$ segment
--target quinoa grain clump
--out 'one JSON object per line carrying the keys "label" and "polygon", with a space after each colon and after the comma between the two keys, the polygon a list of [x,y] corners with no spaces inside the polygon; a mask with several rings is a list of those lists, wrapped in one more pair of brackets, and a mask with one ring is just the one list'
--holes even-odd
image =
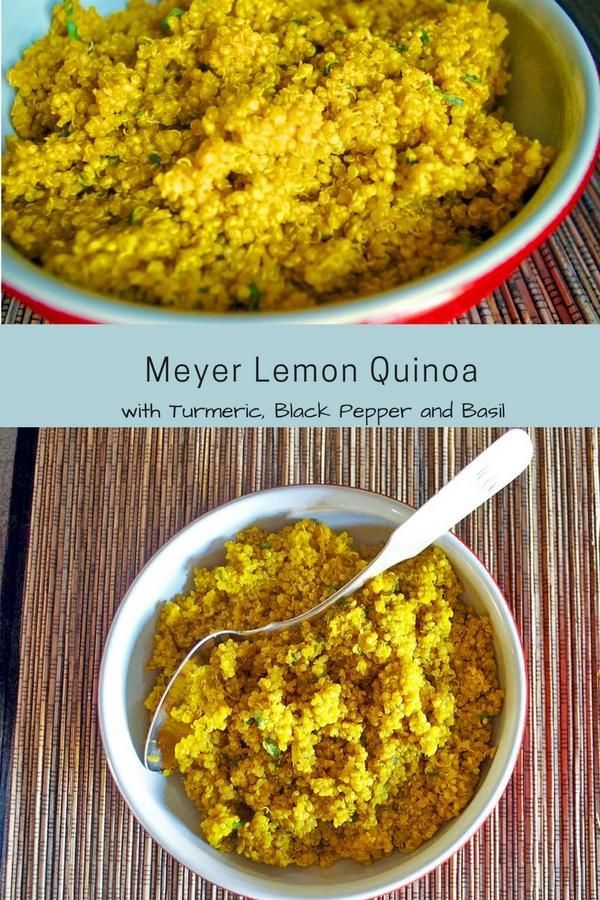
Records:
{"label": "quinoa grain clump", "polygon": [[[474,615],[460,599],[462,589],[444,552],[435,547],[373,579],[360,592],[301,629],[242,644],[228,641],[216,647],[206,665],[190,664],[176,683],[160,743],[170,772],[181,774],[186,792],[200,811],[200,832],[212,846],[272,865],[328,865],[343,857],[367,864],[395,850],[412,851],[464,808],[476,788],[482,762],[493,755],[492,720],[502,706],[489,620]],[[273,534],[252,527],[227,544],[225,565],[196,571],[192,591],[165,604],[160,614],[150,668],[158,671],[156,683],[146,703],[153,711],[171,674],[195,640],[219,628],[247,629],[290,617],[313,606],[362,569],[375,550],[356,552],[347,533],[337,534],[323,524],[304,520]]]}

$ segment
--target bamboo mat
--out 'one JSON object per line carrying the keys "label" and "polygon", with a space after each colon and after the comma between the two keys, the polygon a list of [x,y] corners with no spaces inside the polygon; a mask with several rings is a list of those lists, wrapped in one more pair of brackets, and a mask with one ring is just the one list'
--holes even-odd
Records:
{"label": "bamboo mat", "polygon": [[[419,504],[496,435],[494,430],[147,430],[49,430],[40,432],[33,496],[31,534],[24,589],[17,707],[9,786],[4,863],[0,893],[4,900],[188,900],[223,900],[232,896],[199,880],[156,846],[130,815],[107,771],[98,731],[96,690],[102,647],[119,600],[139,568],[164,541],[200,513],[243,493],[276,485],[317,481],[361,486]],[[600,430],[542,430],[535,432],[536,459],[528,473],[456,530],[492,571],[508,597],[523,639],[529,672],[530,710],[522,753],[504,799],[483,828],[455,857],[434,873],[394,895],[397,900],[599,900],[596,836],[600,799],[592,788],[597,772],[600,646],[598,637],[600,478]]]}
{"label": "bamboo mat", "polygon": [[[551,237],[523,263],[503,285],[479,305],[455,320],[458,324],[583,324],[600,323],[600,168],[599,164],[586,192],[574,211]],[[6,324],[42,324],[45,320],[19,302],[3,294],[2,307],[2,321]]]}

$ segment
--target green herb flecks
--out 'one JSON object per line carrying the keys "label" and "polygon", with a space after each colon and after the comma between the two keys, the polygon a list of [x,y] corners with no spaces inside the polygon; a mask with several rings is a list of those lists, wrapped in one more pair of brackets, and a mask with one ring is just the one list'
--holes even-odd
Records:
{"label": "green herb flecks", "polygon": [[272,549],[272,545],[268,542],[264,541],[266,542],[262,542],[259,544],[259,548],[264,550],[268,549]]}
{"label": "green herb flecks", "polygon": [[129,215],[128,220],[129,225],[136,225],[140,223],[142,216],[143,209],[138,207],[132,210]]}
{"label": "green herb flecks", "polygon": [[408,46],[404,44],[393,44],[391,45],[392,49],[401,54],[402,54],[408,51]]}
{"label": "green herb flecks", "polygon": [[107,165],[110,167],[117,165],[120,161],[120,156],[116,155],[110,156],[104,156],[107,161]]}
{"label": "green herb flecks", "polygon": [[161,165],[162,161],[161,157],[158,153],[154,152],[153,152],[149,154],[149,161],[154,164],[157,165]]}
{"label": "green herb flecks", "polygon": [[233,833],[234,832],[240,829],[244,823],[240,820],[235,821],[233,824],[231,829]]}
{"label": "green herb flecks", "polygon": [[256,725],[261,729],[265,721],[263,716],[257,713],[258,714],[253,714],[250,718],[246,720],[246,724],[251,725]]}
{"label": "green herb flecks", "polygon": [[262,743],[262,745],[265,750],[272,758],[276,760],[280,758],[282,754],[282,751],[275,741],[271,738],[265,738]]}
{"label": "green herb flecks", "polygon": [[84,174],[80,173],[77,176],[77,180],[81,187],[81,190],[79,191],[79,195],[87,194],[93,192],[94,188],[92,183],[89,182]]}
{"label": "green herb flecks", "polygon": [[333,60],[329,61],[325,64],[323,72],[325,76],[328,76],[332,70],[334,68],[341,65],[340,60]]}
{"label": "green herb flecks", "polygon": [[466,73],[462,75],[462,80],[469,84],[480,84],[482,79],[478,76],[473,74]]}
{"label": "green herb flecks", "polygon": [[456,95],[438,90],[444,100],[451,106],[460,107],[464,105],[464,99]]}
{"label": "green herb flecks", "polygon": [[426,46],[430,46],[431,44],[431,39],[429,34],[426,30],[422,30],[420,33],[420,39],[423,45]]}
{"label": "green herb flecks", "polygon": [[174,20],[183,16],[185,12],[182,8],[175,7],[163,18],[160,24],[161,30],[166,34],[172,34],[172,23]]}
{"label": "green herb flecks", "polygon": [[466,249],[470,250],[480,246],[482,242],[482,240],[474,236],[460,236],[458,239],[460,244]]}
{"label": "green herb flecks", "polygon": [[67,34],[71,39],[80,41],[81,39],[78,32],[77,26],[74,20],[74,8],[72,0],[63,0],[63,4],[66,10],[66,28]]}
{"label": "green herb flecks", "polygon": [[200,71],[205,73],[211,71],[211,68],[208,64],[204,63],[199,63],[198,68]]}
{"label": "green herb flecks", "polygon": [[292,653],[288,664],[294,667],[301,658],[301,654],[300,651],[293,651],[293,653]]}
{"label": "green herb flecks", "polygon": [[258,287],[253,281],[248,285],[250,301],[249,307],[250,311],[256,311],[260,310],[260,308],[262,297],[262,293]]}

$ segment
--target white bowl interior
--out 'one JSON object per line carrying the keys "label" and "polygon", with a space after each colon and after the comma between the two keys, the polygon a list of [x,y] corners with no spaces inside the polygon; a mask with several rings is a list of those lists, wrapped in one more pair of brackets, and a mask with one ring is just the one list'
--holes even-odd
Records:
{"label": "white bowl interior", "polygon": [[167,850],[196,872],[230,890],[260,898],[361,898],[388,891],[421,875],[450,855],[481,823],[498,800],[510,776],[519,747],[525,711],[525,690],[522,654],[512,618],[494,581],[469,550],[451,534],[438,541],[450,558],[464,587],[466,601],[478,612],[489,616],[493,626],[500,679],[506,694],[505,708],[494,724],[495,758],[485,768],[476,794],[461,816],[442,828],[437,835],[412,854],[395,854],[366,867],[344,860],[327,869],[291,867],[281,870],[256,864],[234,854],[224,855],[209,847],[198,835],[199,816],[176,776],[169,778],[147,772],[140,761],[148,721],[143,702],[153,683],[153,675],[144,669],[150,654],[157,614],[162,604],[188,586],[194,566],[218,564],[223,558],[223,542],[251,523],[276,530],[305,516],[323,521],[337,530],[348,530],[359,544],[377,544],[410,515],[410,508],[388,498],[355,489],[324,486],[301,486],[280,488],[249,495],[217,509],[188,526],[158,552],[135,580],[119,609],[109,635],[102,664],[99,701],[102,734],[110,765],[120,790],[140,821]]}
{"label": "white bowl interior", "polygon": [[[511,31],[507,46],[511,54],[513,79],[505,103],[509,116],[524,133],[555,145],[559,154],[543,184],[519,215],[494,238],[466,258],[444,271],[375,297],[294,313],[235,316],[235,321],[263,324],[271,322],[349,322],[400,314],[411,315],[432,309],[460,293],[461,288],[494,269],[530,242],[558,216],[575,192],[592,161],[598,140],[600,113],[598,79],[594,62],[577,30],[554,0],[529,0],[526,5],[519,0],[492,0],[492,5],[507,17]],[[225,315],[188,313],[121,301],[63,283],[23,258],[7,241],[3,246],[5,283],[59,310],[93,320],[121,322],[231,322],[233,317]],[[11,67],[30,43],[48,30],[52,0],[31,0],[24,16],[21,4],[5,3],[2,8],[4,73]],[[9,114],[13,90],[4,88],[2,99],[2,126],[4,134],[11,132]],[[94,5],[103,14],[122,7],[125,0],[96,0]]]}

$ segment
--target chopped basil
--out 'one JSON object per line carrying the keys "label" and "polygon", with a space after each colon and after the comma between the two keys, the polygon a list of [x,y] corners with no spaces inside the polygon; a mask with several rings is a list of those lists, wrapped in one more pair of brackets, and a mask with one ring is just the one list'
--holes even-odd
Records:
{"label": "chopped basil", "polygon": [[249,307],[250,311],[259,311],[262,298],[262,294],[260,290],[254,282],[251,282],[248,286],[250,294],[250,303]]}
{"label": "chopped basil", "polygon": [[150,162],[157,165],[161,165],[162,159],[161,161],[161,157],[157,152],[153,152],[149,154],[149,158]]}
{"label": "chopped basil", "polygon": [[120,158],[117,154],[113,156],[106,156],[105,158],[107,161],[108,166],[112,167],[116,165],[120,162]]}
{"label": "chopped basil", "polygon": [[408,49],[407,45],[403,44],[392,44],[391,46],[393,50],[394,50],[399,53],[405,53]]}
{"label": "chopped basil", "polygon": [[444,100],[450,105],[459,107],[464,105],[464,101],[461,97],[446,92],[440,91],[440,93]]}
{"label": "chopped basil", "polygon": [[481,83],[481,78],[478,76],[473,74],[465,73],[461,78],[467,83],[474,83],[478,84]]}
{"label": "chopped basil", "polygon": [[66,25],[67,35],[74,40],[80,40],[80,38],[76,24],[73,19],[74,11],[73,3],[69,0],[63,0],[63,4],[65,7],[67,16]]}
{"label": "chopped basil", "polygon": [[460,236],[458,239],[460,244],[466,249],[472,249],[477,247],[481,245],[482,241],[475,236]]}
{"label": "chopped basil", "polygon": [[232,831],[236,831],[240,829],[244,823],[240,820],[235,821],[232,826]]}
{"label": "chopped basil", "polygon": [[265,750],[273,759],[277,759],[281,756],[282,752],[276,742],[271,738],[265,738],[262,743],[262,745]]}
{"label": "chopped basil", "polygon": [[171,22],[174,19],[182,17],[186,11],[180,8],[175,7],[163,18],[160,24],[161,30],[167,34],[172,33]]}
{"label": "chopped basil", "polygon": [[265,549],[271,549],[271,544],[268,542],[262,542],[259,544],[259,548],[264,550]]}
{"label": "chopped basil", "polygon": [[421,41],[424,46],[430,46],[431,42],[431,39],[429,34],[426,30],[422,30],[420,34],[420,37]]}
{"label": "chopped basil", "polygon": [[253,714],[250,718],[246,720],[246,724],[251,725],[256,724],[260,729],[264,723],[264,718],[259,714]]}

